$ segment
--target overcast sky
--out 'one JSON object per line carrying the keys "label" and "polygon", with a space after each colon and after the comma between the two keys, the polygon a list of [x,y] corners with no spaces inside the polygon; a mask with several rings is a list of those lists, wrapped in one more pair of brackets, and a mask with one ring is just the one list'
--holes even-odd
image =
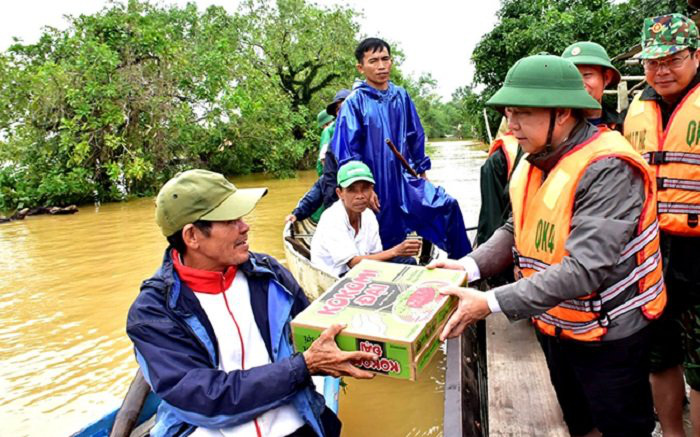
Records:
{"label": "overcast sky", "polygon": [[[364,17],[360,20],[361,34],[368,36],[380,36],[399,44],[405,53],[404,71],[416,76],[423,72],[429,72],[438,82],[438,92],[448,101],[455,88],[472,83],[473,67],[468,58],[481,36],[492,28],[496,22],[495,14],[500,2],[495,0],[469,2],[462,0],[432,0],[428,1],[390,0],[316,0],[319,5],[346,4],[363,13]],[[108,3],[104,0],[21,0],[4,2],[3,7],[4,12],[0,15],[0,49],[5,50],[12,42],[12,37],[19,37],[26,43],[34,43],[38,38],[44,25],[64,29],[67,25],[64,15],[91,14],[101,9]],[[231,12],[237,8],[238,0],[195,0],[201,9],[213,4],[221,5]],[[159,3],[185,5],[186,1],[181,0],[159,1]]]}

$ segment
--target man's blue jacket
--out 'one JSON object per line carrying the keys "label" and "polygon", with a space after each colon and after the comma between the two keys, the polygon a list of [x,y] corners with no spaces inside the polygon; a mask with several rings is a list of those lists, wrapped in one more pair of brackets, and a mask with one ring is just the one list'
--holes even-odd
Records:
{"label": "man's blue jacket", "polygon": [[322,200],[321,178],[319,178],[299,202],[292,213],[300,221],[312,216],[316,210],[323,205]]}
{"label": "man's blue jacket", "polygon": [[238,371],[226,372],[218,369],[219,360],[217,342],[212,326],[194,294],[176,274],[169,248],[165,254],[162,266],[153,277],[143,282],[139,295],[130,308],[127,321],[127,333],[134,344],[136,357],[143,374],[152,389],[162,399],[151,436],[188,435],[198,427],[219,428],[235,426],[252,420],[264,412],[286,403],[294,405],[306,423],[310,425],[319,436],[339,436],[340,423],[334,413],[325,408],[323,397],[316,392],[302,354],[293,354],[289,321],[309,304],[302,290],[289,272],[270,256],[251,252],[249,261],[237,267],[248,279],[252,311],[271,360],[271,364]]}
{"label": "man's blue jacket", "polygon": [[[352,92],[344,102],[336,121],[335,132],[329,148],[337,160],[338,167],[351,160],[360,160],[369,166],[376,182],[375,187],[380,203],[380,210],[377,215],[382,243],[385,250],[402,242],[408,233],[414,231],[448,252],[450,258],[459,259],[471,251],[471,246],[467,237],[462,214],[457,201],[446,193],[444,189],[423,179],[411,176],[384,141],[390,139],[412,168],[420,175],[431,168],[430,158],[425,155],[425,135],[415,107],[406,90],[390,82],[387,90],[377,90],[364,82],[356,81]],[[321,183],[325,204],[329,203],[333,176],[324,167],[324,177]],[[333,163],[326,158],[326,167]]]}

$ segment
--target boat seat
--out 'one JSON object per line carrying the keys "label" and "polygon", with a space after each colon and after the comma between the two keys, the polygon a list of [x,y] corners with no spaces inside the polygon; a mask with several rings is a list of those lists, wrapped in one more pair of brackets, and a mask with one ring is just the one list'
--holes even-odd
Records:
{"label": "boat seat", "polygon": [[310,260],[310,251],[309,247],[300,240],[288,236],[284,239],[291,244],[295,251],[296,251],[301,255]]}

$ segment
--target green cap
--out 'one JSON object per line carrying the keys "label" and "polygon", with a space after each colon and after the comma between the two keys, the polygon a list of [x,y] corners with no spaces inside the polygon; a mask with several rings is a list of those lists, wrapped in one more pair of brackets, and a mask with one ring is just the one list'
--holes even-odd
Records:
{"label": "green cap", "polygon": [[360,161],[349,161],[340,167],[338,171],[337,180],[338,185],[343,188],[346,188],[355,182],[360,181],[365,181],[376,184],[371,171],[367,165]]}
{"label": "green cap", "polygon": [[617,85],[621,78],[620,72],[613,66],[609,57],[605,49],[600,45],[594,42],[585,41],[575,43],[566,48],[562,54],[561,57],[570,61],[575,65],[586,65],[601,66],[610,70],[614,73],[612,81],[607,86],[612,87]]}
{"label": "green cap", "polygon": [[600,109],[601,105],[586,92],[581,75],[578,70],[571,62],[560,57],[547,54],[540,54],[520,59],[511,67],[506,76],[503,86],[487,101],[486,105],[498,107],[512,106],[517,107],[561,108]]}
{"label": "green cap", "polygon": [[643,27],[641,44],[642,50],[639,57],[643,59],[652,59],[665,57],[673,54],[688,48],[694,49],[698,48],[698,29],[696,25],[692,20],[681,14],[674,13],[645,19]]}
{"label": "green cap", "polygon": [[326,124],[334,120],[334,117],[326,112],[326,110],[325,109],[318,113],[317,117],[317,121],[318,127],[319,129],[323,127]]}
{"label": "green cap", "polygon": [[166,237],[174,234],[185,226],[198,220],[217,221],[235,220],[251,212],[258,202],[267,192],[267,188],[238,189],[221,174],[205,170],[196,169],[179,173],[167,182],[161,189],[156,198],[156,221],[162,232]]}

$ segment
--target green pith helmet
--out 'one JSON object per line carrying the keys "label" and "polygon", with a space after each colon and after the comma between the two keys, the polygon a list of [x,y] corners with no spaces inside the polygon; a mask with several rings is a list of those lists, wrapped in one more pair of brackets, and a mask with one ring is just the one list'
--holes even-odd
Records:
{"label": "green pith helmet", "polygon": [[608,69],[613,72],[613,78],[607,87],[615,87],[619,82],[621,78],[620,72],[613,66],[609,57],[605,49],[597,43],[585,41],[575,43],[566,48],[562,54],[561,57],[570,61],[575,65],[587,65],[600,66]]}
{"label": "green pith helmet", "polygon": [[690,19],[680,14],[675,13],[645,19],[643,27],[641,44],[642,50],[639,57],[643,59],[652,59],[665,57],[673,54],[688,48],[693,49],[698,48],[698,29],[695,23]]}
{"label": "green pith helmet", "polygon": [[325,108],[324,110],[320,111],[317,116],[317,122],[319,130],[321,128],[328,123],[334,120],[334,117],[326,112]]}
{"label": "green pith helmet", "polygon": [[346,188],[358,181],[365,181],[376,184],[371,171],[367,165],[360,161],[350,161],[343,165],[342,165],[338,171],[337,178],[337,182],[340,187]]}
{"label": "green pith helmet", "polygon": [[520,59],[509,69],[503,86],[487,101],[486,105],[498,107],[509,107],[569,108],[588,109],[601,109],[601,105],[586,92],[581,75],[578,70],[571,62],[560,57],[547,54],[539,54]]}
{"label": "green pith helmet", "polygon": [[215,221],[225,221],[237,219],[251,212],[259,201],[267,192],[267,188],[256,188],[240,189],[230,182],[222,174],[200,169],[196,169],[178,173],[161,188],[156,198],[156,221],[162,232],[167,238],[185,226],[198,220]]}

